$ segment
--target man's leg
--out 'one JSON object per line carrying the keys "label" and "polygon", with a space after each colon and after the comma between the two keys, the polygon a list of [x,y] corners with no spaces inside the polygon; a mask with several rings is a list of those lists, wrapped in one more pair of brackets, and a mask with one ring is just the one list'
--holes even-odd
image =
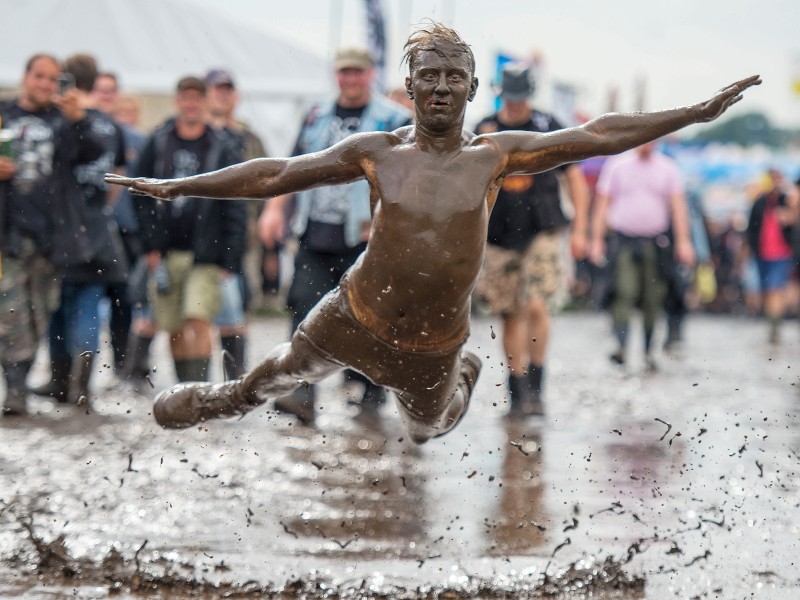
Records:
{"label": "man's leg", "polygon": [[247,339],[247,327],[244,303],[243,285],[245,285],[244,278],[241,274],[232,274],[222,279],[221,285],[221,303],[220,310],[215,317],[214,324],[218,327],[223,355],[224,370],[226,379],[234,379],[244,374],[246,370],[245,366]]}
{"label": "man's leg", "polygon": [[614,288],[614,300],[611,306],[613,329],[618,345],[617,351],[611,355],[611,360],[618,364],[624,364],[626,343],[630,320],[634,307],[639,299],[641,278],[638,265],[629,246],[623,245],[619,249],[615,259],[615,269],[613,274]]}
{"label": "man's leg", "polygon": [[[482,366],[480,359],[472,352],[462,351],[460,359],[460,370],[455,387],[443,386],[445,394],[422,396],[400,392],[397,396],[398,412],[409,436],[416,444],[422,444],[434,437],[439,437],[449,432],[458,425],[467,412],[473,391]],[[435,412],[430,411],[431,407],[443,407]]]}
{"label": "man's leg", "polygon": [[641,264],[641,287],[645,358],[647,370],[655,370],[656,364],[651,354],[652,340],[656,322],[661,311],[666,293],[666,283],[659,271],[657,251],[655,243],[649,243],[644,246]]}
{"label": "man's leg", "polygon": [[185,428],[210,419],[243,414],[261,405],[270,399],[288,394],[298,387],[312,384],[342,369],[343,365],[335,362],[320,352],[304,335],[296,334],[291,341],[278,346],[256,367],[238,379],[218,384],[202,383],[190,383],[178,384],[158,395],[154,405],[154,416],[159,424],[167,428]]}
{"label": "man's leg", "polygon": [[94,357],[99,349],[99,303],[105,289],[105,285],[100,283],[71,284],[74,301],[71,313],[67,315],[67,333],[68,347],[72,361],[72,366],[70,376],[70,384],[67,396],[68,403],[79,404],[82,399],[88,408],[89,396],[89,384],[94,361]]}
{"label": "man's leg", "polygon": [[37,309],[41,310],[41,320],[45,322],[48,309],[52,309],[45,297],[38,294],[38,289],[53,285],[52,269],[38,268],[50,264],[40,257],[38,266],[36,260],[20,259],[1,256],[3,275],[0,279],[0,353],[3,373],[6,380],[6,395],[0,407],[0,414],[7,416],[21,416],[27,414],[27,389],[25,384],[28,373],[33,363],[40,336],[46,323],[40,323],[37,319]]}
{"label": "man's leg", "polygon": [[183,289],[180,311],[183,321],[180,334],[172,336],[172,347],[179,381],[207,381],[212,349],[212,320],[219,311],[221,304],[221,269],[215,265],[205,264],[193,264],[189,270]]}

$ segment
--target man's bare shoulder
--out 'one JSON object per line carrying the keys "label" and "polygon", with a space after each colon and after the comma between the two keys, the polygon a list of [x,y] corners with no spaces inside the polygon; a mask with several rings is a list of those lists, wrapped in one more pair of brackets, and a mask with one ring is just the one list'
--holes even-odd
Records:
{"label": "man's bare shoulder", "polygon": [[512,130],[498,132],[491,132],[475,135],[471,143],[472,146],[489,145],[494,146],[501,150],[506,152],[513,151],[519,148],[523,143],[528,145],[537,138],[543,138],[546,134],[536,132]]}
{"label": "man's bare shoulder", "polygon": [[407,143],[410,139],[410,130],[413,130],[413,126],[406,126],[390,132],[379,131],[355,133],[344,140],[350,148],[356,148],[368,153],[372,153],[391,148],[400,144]]}

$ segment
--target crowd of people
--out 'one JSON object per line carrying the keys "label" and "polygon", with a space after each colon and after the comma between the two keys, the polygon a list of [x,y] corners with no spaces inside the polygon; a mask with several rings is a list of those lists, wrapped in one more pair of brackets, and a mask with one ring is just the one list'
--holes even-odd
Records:
{"label": "crowd of people", "polygon": [[[187,195],[164,201],[104,182],[106,173],[161,179],[188,178],[267,155],[264,142],[235,116],[238,98],[235,76],[223,68],[177,80],[174,95],[175,114],[149,134],[139,130],[137,99],[121,93],[116,74],[100,71],[93,56],[81,54],[62,59],[38,53],[25,64],[18,98],[0,103],[0,253],[0,361],[6,381],[3,416],[26,416],[30,394],[52,397],[56,402],[91,407],[91,379],[103,329],[107,327],[116,375],[139,386],[150,372],[150,347],[159,331],[167,335],[178,382],[206,382],[215,335],[219,335],[226,379],[244,378],[247,364],[247,316],[255,284],[272,293],[280,288],[280,258],[289,237],[295,239],[294,267],[287,298],[292,340],[320,300],[337,287],[368,246],[375,206],[367,180],[262,198],[220,201]],[[569,270],[561,242],[568,236],[570,252],[577,266],[574,292],[610,309],[616,348],[610,360],[624,366],[631,314],[637,307],[643,314],[647,369],[657,369],[652,345],[656,320],[664,310],[668,316],[667,345],[678,342],[698,265],[714,265],[720,294],[724,293],[727,241],[717,241],[696,196],[687,197],[678,165],[650,143],[612,159],[571,163],[543,173],[505,176],[489,221],[485,257],[473,299],[502,320],[502,341],[508,372],[509,417],[536,417],[546,414],[544,377],[552,306]],[[345,47],[335,57],[338,96],[315,105],[302,120],[292,157],[321,152],[358,133],[394,131],[414,123],[413,89],[407,85],[393,101],[373,90],[374,62],[367,50]],[[771,171],[771,187],[756,201],[741,246],[751,251],[734,250],[736,265],[751,265],[774,343],[787,306],[786,292],[796,260],[798,190]],[[536,81],[525,64],[506,65],[499,84],[500,109],[477,123],[476,135],[512,131],[551,133],[563,128],[555,117],[531,105]],[[344,372],[359,414],[369,416],[382,407],[387,396],[379,377],[365,377],[364,368]],[[274,408],[311,424],[315,418],[315,385],[304,385],[275,400]],[[51,377],[43,386],[29,387],[27,379],[42,339],[47,341]],[[245,254],[256,250],[263,281],[254,282],[244,273]],[[464,365],[470,390],[480,366],[464,356]],[[106,298],[110,307],[106,323],[100,307]],[[562,195],[573,205],[565,214]]]}

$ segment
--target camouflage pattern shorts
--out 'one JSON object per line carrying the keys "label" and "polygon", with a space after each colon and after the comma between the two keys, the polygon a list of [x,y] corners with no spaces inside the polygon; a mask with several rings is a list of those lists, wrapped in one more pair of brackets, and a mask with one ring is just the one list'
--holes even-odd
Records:
{"label": "camouflage pattern shorts", "polygon": [[21,255],[17,257],[2,256],[2,273],[0,277],[0,360],[4,365],[33,359],[40,341],[47,329],[52,312],[58,307],[60,287],[60,279],[56,276],[52,263],[36,251],[32,243],[26,241]]}
{"label": "camouflage pattern shorts", "polygon": [[484,265],[476,289],[478,296],[487,303],[492,314],[503,316],[519,312],[529,302],[535,299],[550,300],[560,288],[562,277],[561,243],[562,235],[561,230],[538,233],[525,250],[512,250],[489,244],[486,249]]}

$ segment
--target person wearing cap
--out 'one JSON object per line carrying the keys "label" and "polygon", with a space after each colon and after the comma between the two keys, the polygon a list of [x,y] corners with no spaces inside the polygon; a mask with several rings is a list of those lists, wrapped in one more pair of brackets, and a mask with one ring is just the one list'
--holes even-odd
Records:
{"label": "person wearing cap", "polygon": [[[582,258],[585,251],[589,194],[587,185],[579,166],[572,164],[541,173],[512,175],[504,180],[489,222],[485,263],[477,288],[478,295],[486,301],[491,312],[503,319],[502,340],[508,368],[509,417],[544,415],[542,395],[546,355],[550,334],[549,303],[561,286],[564,267],[561,249],[563,232],[570,222],[561,210],[560,180],[574,208],[571,235],[571,252],[576,259]],[[530,99],[535,89],[529,66],[511,63],[503,69],[500,86],[501,110],[479,122],[476,129],[478,134],[517,130],[545,133],[562,129],[562,125],[551,115],[533,108]]]}
{"label": "person wearing cap", "polygon": [[[147,199],[136,203],[141,239],[151,275],[149,301],[158,327],[170,334],[170,347],[179,381],[203,381],[207,378],[212,346],[212,323],[221,306],[221,282],[240,270],[246,239],[247,207],[245,201],[239,200],[224,205],[205,199],[183,197],[169,204]],[[188,75],[178,82],[175,97],[177,115],[158,127],[148,139],[132,172],[142,177],[188,177],[221,168],[242,161],[241,151],[228,137],[208,125],[205,80]]]}
{"label": "person wearing cap", "polygon": [[[259,221],[259,233],[264,244],[270,246],[282,239],[286,226],[287,203],[294,197],[295,207],[290,231],[299,241],[293,278],[288,292],[287,303],[292,315],[292,331],[296,331],[297,327],[322,296],[337,285],[341,277],[366,247],[371,218],[369,186],[364,180],[343,186],[324,187],[269,199]],[[374,62],[369,52],[360,48],[343,48],[337,52],[334,65],[339,91],[337,99],[315,105],[304,120],[293,152],[294,156],[321,151],[356,133],[375,131],[391,131],[411,123],[411,112],[371,90]],[[306,423],[313,422],[315,414],[315,387],[300,387],[293,395],[277,400],[275,406],[277,410],[293,414]],[[349,370],[346,376],[350,381],[362,382],[365,387],[360,404],[361,411],[375,411],[384,401],[384,391],[364,377]]]}
{"label": "person wearing cap", "polygon": [[[221,309],[215,319],[215,324],[219,331],[226,373],[230,377],[237,377],[245,372],[246,349],[247,344],[246,299],[249,295],[248,284],[242,264],[241,269],[222,281],[222,300]],[[209,123],[219,131],[229,136],[231,140],[239,149],[244,160],[248,160],[267,156],[267,152],[260,138],[244,123],[236,119],[234,115],[239,98],[233,76],[227,69],[216,68],[208,71],[205,77],[209,109]],[[263,205],[263,201],[248,204],[248,249],[260,246],[249,223],[254,222]],[[264,261],[268,260],[278,274],[279,256],[280,245],[269,249],[265,248],[259,260]]]}

